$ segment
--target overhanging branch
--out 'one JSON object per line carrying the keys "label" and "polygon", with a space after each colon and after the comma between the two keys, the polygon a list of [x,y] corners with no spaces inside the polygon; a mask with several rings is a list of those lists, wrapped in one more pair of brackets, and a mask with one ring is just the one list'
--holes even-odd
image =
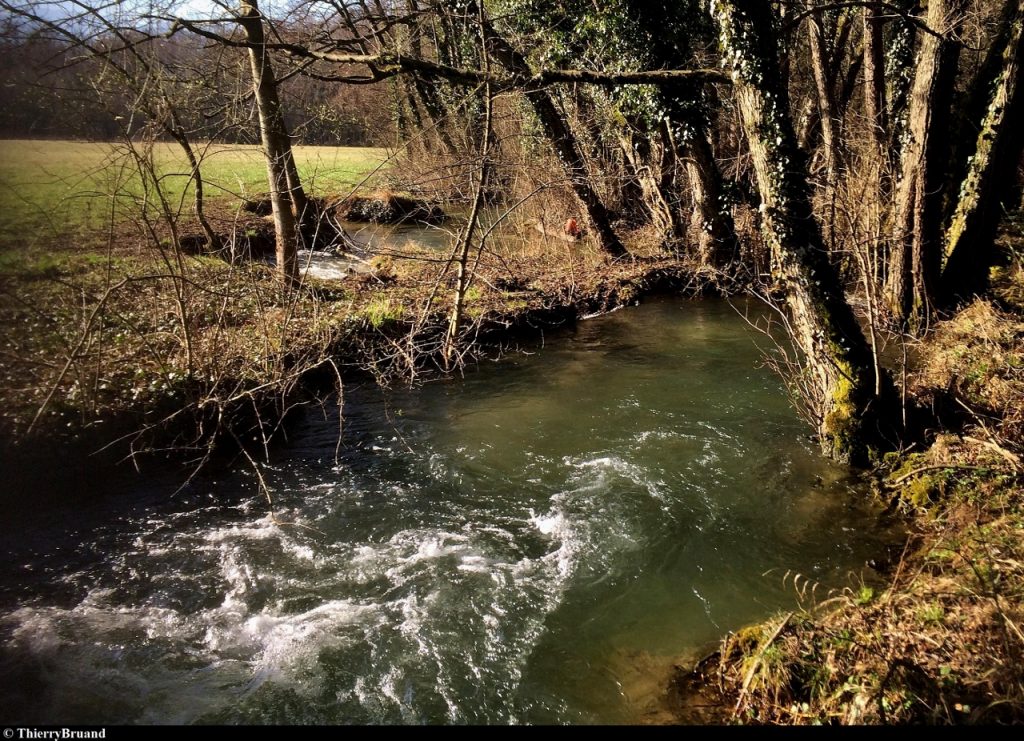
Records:
{"label": "overhanging branch", "polygon": [[[454,67],[418,57],[387,53],[371,54],[353,54],[312,48],[294,43],[279,42],[266,44],[266,48],[297,58],[321,61],[335,64],[364,66],[369,74],[341,76],[332,79],[343,81],[363,83],[380,80],[406,73],[416,73],[429,78],[470,85],[490,84],[497,92],[518,89],[536,89],[559,83],[579,83],[609,86],[644,84],[666,86],[683,83],[712,84],[732,84],[729,75],[718,69],[664,70],[612,73],[589,70],[547,69],[528,75],[501,75],[476,69]],[[178,18],[166,35],[171,36],[182,28],[206,38],[228,46],[246,48],[250,46],[247,42],[225,36],[203,28],[195,22]]]}

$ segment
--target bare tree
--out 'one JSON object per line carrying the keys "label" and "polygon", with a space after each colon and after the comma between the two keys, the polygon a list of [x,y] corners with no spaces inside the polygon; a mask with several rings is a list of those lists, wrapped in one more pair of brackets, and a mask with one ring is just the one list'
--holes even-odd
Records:
{"label": "bare tree", "polygon": [[277,269],[282,280],[289,285],[298,281],[297,247],[300,236],[296,217],[305,213],[306,201],[292,153],[290,137],[285,124],[272,61],[266,41],[263,17],[255,0],[240,0],[238,21],[244,32],[248,47],[254,94],[258,110],[260,132],[265,155],[275,231]]}
{"label": "bare tree", "polygon": [[902,154],[901,172],[897,188],[886,291],[891,311],[896,318],[913,326],[922,326],[934,309],[942,256],[941,218],[945,180],[943,172],[947,164],[950,113],[961,46],[956,35],[963,22],[966,0],[930,0],[926,23],[936,33],[924,33],[916,59],[916,69],[909,107],[908,142]]}

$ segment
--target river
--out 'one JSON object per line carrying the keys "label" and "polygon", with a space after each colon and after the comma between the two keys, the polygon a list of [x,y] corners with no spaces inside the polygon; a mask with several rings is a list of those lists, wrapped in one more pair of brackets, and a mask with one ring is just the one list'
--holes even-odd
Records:
{"label": "river", "polygon": [[712,644],[727,631],[797,603],[791,575],[817,583],[817,598],[844,584],[890,541],[855,476],[819,457],[774,375],[762,367],[752,332],[726,301],[655,300],[578,324],[534,349],[469,369],[464,377],[386,393],[369,384],[346,387],[343,419],[311,409],[265,471],[273,496],[272,509],[245,468],[216,479],[201,478],[172,498],[181,470],[142,481],[81,481],[49,507],[8,506],[0,603],[0,712],[12,723],[617,723],[656,718],[659,689],[674,660]]}

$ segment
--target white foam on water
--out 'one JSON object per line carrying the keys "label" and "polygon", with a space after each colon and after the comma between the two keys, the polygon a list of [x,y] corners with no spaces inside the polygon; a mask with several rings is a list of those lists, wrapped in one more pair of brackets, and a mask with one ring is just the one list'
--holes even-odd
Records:
{"label": "white foam on water", "polygon": [[[316,703],[328,685],[340,702],[359,704],[367,719],[423,722],[423,708],[438,708],[453,722],[479,719],[482,705],[513,696],[532,652],[544,633],[548,614],[557,609],[583,565],[586,572],[601,571],[610,558],[629,546],[629,512],[608,501],[607,491],[622,482],[657,496],[661,483],[621,457],[564,459],[570,485],[549,499],[547,511],[495,521],[489,512],[465,512],[465,520],[427,525],[399,530],[380,541],[328,539],[321,532],[291,529],[267,514],[241,523],[201,525],[205,517],[180,518],[172,530],[159,520],[133,541],[132,559],[155,558],[154,582],[187,592],[190,578],[201,577],[204,589],[214,589],[206,606],[192,614],[159,604],[164,598],[140,575],[134,604],[115,605],[115,594],[96,590],[78,606],[64,612],[50,607],[7,616],[27,653],[79,665],[83,681],[95,683],[103,672],[121,672],[139,685],[142,699],[147,678],[163,687],[167,708],[138,700],[147,717],[195,721],[201,713],[231,708],[232,697],[253,697],[270,685],[286,687]],[[131,671],[102,664],[129,642],[141,657],[156,640],[167,643],[166,656],[187,657],[185,669],[154,665]],[[318,486],[316,500],[306,500],[302,513],[315,506],[325,529],[337,518],[338,508],[360,505],[347,495],[355,486]],[[196,681],[196,666],[210,684],[234,690],[213,693],[190,715],[188,709],[169,709]],[[322,663],[323,652],[358,659],[358,672],[329,672]],[[159,570],[169,553],[193,553],[187,568],[165,576]],[[526,555],[519,540],[532,529],[550,543],[542,553]],[[438,462],[433,474],[451,482],[451,472]],[[95,655],[83,653],[85,644],[102,644]]]}
{"label": "white foam on water", "polygon": [[377,612],[374,606],[356,604],[348,600],[334,600],[299,614],[274,614],[271,610],[251,616],[219,637],[217,649],[222,651],[227,645],[246,649],[253,656],[251,663],[253,678],[245,690],[251,692],[267,681],[292,681],[300,668],[306,668],[313,663],[323,649],[346,644],[362,637],[361,631],[358,635],[342,630],[347,626],[359,623]]}
{"label": "white foam on water", "polygon": [[579,460],[565,458],[564,463],[584,472],[589,471],[594,473],[590,478],[575,477],[581,486],[594,490],[606,490],[613,482],[616,477],[623,479],[643,489],[653,498],[663,500],[667,497],[666,484],[663,480],[652,478],[647,470],[618,456],[603,456],[598,458]]}
{"label": "white foam on water", "polygon": [[209,530],[204,536],[207,541],[213,543],[219,543],[229,541],[237,541],[242,539],[255,540],[266,540],[281,537],[281,531],[273,515],[268,515],[247,526],[234,526]]}

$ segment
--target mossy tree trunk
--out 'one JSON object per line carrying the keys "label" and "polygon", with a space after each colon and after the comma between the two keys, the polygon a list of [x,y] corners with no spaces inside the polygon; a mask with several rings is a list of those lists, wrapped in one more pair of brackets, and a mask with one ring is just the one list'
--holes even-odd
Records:
{"label": "mossy tree trunk", "polygon": [[1015,173],[1024,149],[1024,137],[1020,134],[1024,119],[1024,103],[1021,92],[1022,78],[1021,42],[1024,29],[1024,0],[1015,0],[1015,13],[1010,23],[1010,33],[1002,53],[1003,66],[994,81],[986,82],[993,92],[977,138],[976,148],[966,177],[962,185],[954,214],[946,236],[946,253],[948,257],[942,276],[943,299],[948,303],[980,293],[988,287],[988,278],[993,259],[993,244],[997,228],[1006,203],[1016,203]]}
{"label": "mossy tree trunk", "polygon": [[778,276],[784,286],[792,338],[803,359],[802,378],[790,379],[793,387],[800,389],[804,406],[813,418],[823,451],[834,459],[863,461],[867,447],[878,435],[878,424],[894,399],[888,379],[875,379],[871,350],[848,302],[838,275],[824,247],[820,226],[812,210],[806,160],[798,147],[790,115],[787,90],[779,84],[778,47],[773,32],[772,8],[768,0],[711,0],[711,11],[719,30],[723,55],[730,63],[741,121],[751,152],[762,203],[762,229],[779,267]]}
{"label": "mossy tree trunk", "polygon": [[1002,7],[997,19],[993,19],[993,27],[996,31],[982,61],[958,87],[958,93],[953,108],[949,164],[946,170],[947,183],[944,215],[944,223],[949,225],[958,206],[961,185],[966,179],[971,166],[982,127],[986,120],[995,87],[1005,65],[1004,55],[1010,42],[1015,26],[1014,22],[1018,9],[1018,0],[1000,0]]}
{"label": "mossy tree trunk", "polygon": [[903,152],[894,210],[886,290],[889,307],[895,319],[914,328],[926,325],[935,303],[942,259],[942,215],[945,184],[945,169],[948,165],[950,116],[961,43],[954,37],[962,24],[966,0],[930,0],[926,24],[939,33],[924,33],[916,60],[916,72],[910,98],[908,117],[908,141]]}
{"label": "mossy tree trunk", "polygon": [[[900,161],[907,127],[907,112],[914,75],[914,53],[918,31],[915,25],[905,21],[899,20],[889,25],[883,34],[885,73],[886,118],[888,125],[888,135],[886,151],[888,163],[896,163]],[[915,15],[920,12],[917,0],[895,0],[894,4],[899,10]]]}

